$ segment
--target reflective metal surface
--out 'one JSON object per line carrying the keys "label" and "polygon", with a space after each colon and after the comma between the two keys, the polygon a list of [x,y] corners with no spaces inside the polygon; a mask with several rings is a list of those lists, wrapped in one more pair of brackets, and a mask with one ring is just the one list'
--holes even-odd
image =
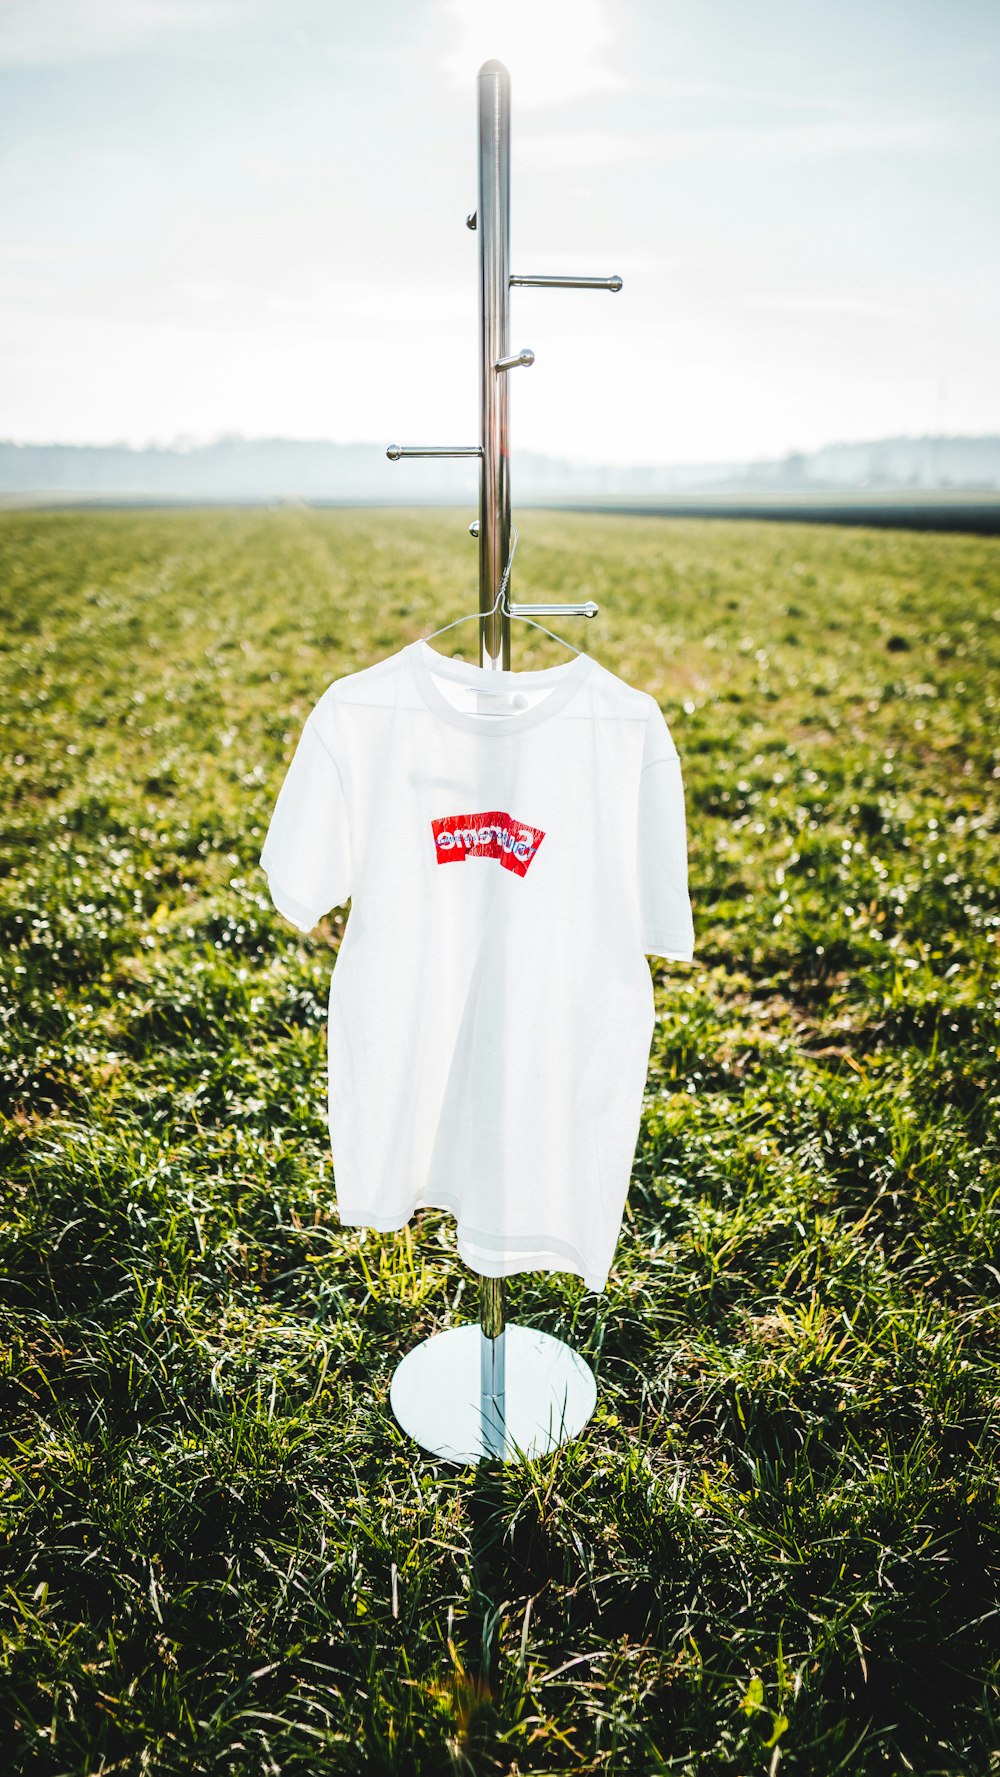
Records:
{"label": "reflective metal surface", "polygon": [[[484,1323],[487,1313],[487,1301],[485,1297],[481,1300],[480,1351],[480,1371],[479,1388],[483,1454],[489,1457],[503,1457],[505,1453],[505,1416],[507,1409],[506,1384],[506,1364],[507,1330],[502,1326],[503,1302],[498,1298],[497,1307],[501,1323],[495,1335],[488,1334]],[[492,1282],[502,1283],[503,1279],[489,1280],[483,1278],[481,1284]]]}
{"label": "reflective metal surface", "polygon": [[494,369],[499,372],[506,371],[519,366],[531,366],[534,362],[534,352],[529,349],[524,349],[496,362]]}
{"label": "reflective metal surface", "polygon": [[[499,61],[488,61],[480,68],[477,81],[478,162],[478,291],[480,362],[480,436],[483,450],[480,483],[479,555],[480,665],[510,669],[510,617],[495,605],[510,550],[510,509],[508,408],[507,381],[501,369],[508,357],[508,311],[510,212],[510,78]],[[502,1453],[505,1409],[505,1286],[503,1280],[483,1277],[480,1284],[480,1403],[483,1449],[491,1454]]]}
{"label": "reflective metal surface", "polygon": [[503,1278],[484,1276],[480,1277],[480,1401],[484,1455],[502,1456],[504,1452],[504,1427],[506,1372],[505,1285]]}
{"label": "reflective metal surface", "polygon": [[487,1426],[482,1394],[482,1349],[487,1343],[478,1326],[469,1324],[438,1333],[411,1350],[396,1367],[390,1386],[390,1406],[398,1423],[428,1454],[463,1466],[493,1455],[507,1462],[542,1455],[580,1433],[594,1411],[597,1395],[596,1380],[587,1362],[563,1342],[535,1329],[511,1324],[501,1338],[505,1353],[504,1407],[495,1426]]}
{"label": "reflective metal surface", "polygon": [[504,1324],[503,1316],[504,1278],[483,1276],[481,1280],[480,1302],[481,1310],[480,1319],[483,1331],[489,1339],[495,1339],[502,1333]]}
{"label": "reflective metal surface", "polygon": [[592,618],[598,614],[600,608],[593,600],[579,603],[554,602],[550,603],[514,603],[509,606],[511,615],[531,618],[547,614],[576,615]]}
{"label": "reflective metal surface", "polygon": [[405,446],[393,444],[386,448],[386,454],[389,459],[395,461],[405,457],[482,457],[482,449],[479,445],[458,447],[436,446]]}
{"label": "reflective metal surface", "polygon": [[509,619],[493,608],[508,556],[510,541],[510,510],[508,408],[507,381],[494,367],[509,355],[508,320],[510,209],[510,77],[502,63],[491,59],[480,68],[477,81],[478,144],[478,185],[477,224],[479,277],[480,401],[480,434],[483,451],[480,492],[479,572],[481,665],[510,669]]}
{"label": "reflective metal surface", "polygon": [[617,274],[606,278],[598,277],[584,277],[511,274],[509,280],[510,286],[566,288],[602,289],[617,293],[622,287],[622,280]]}

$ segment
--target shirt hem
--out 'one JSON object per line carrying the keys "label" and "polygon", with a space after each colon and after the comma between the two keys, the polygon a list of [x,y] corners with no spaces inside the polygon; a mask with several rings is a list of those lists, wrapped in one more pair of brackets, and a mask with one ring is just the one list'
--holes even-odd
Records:
{"label": "shirt hem", "polygon": [[[366,1212],[344,1213],[338,1204],[339,1220],[343,1226],[368,1228],[385,1233],[399,1232],[407,1225],[416,1211],[423,1209],[440,1209],[455,1218],[457,1247],[461,1260],[482,1276],[502,1277],[533,1270],[569,1271],[582,1277],[588,1290],[601,1294],[606,1287],[610,1266],[600,1267],[591,1263],[574,1247],[551,1237],[494,1235],[469,1228],[459,1220],[457,1203],[442,1193],[434,1200],[423,1196],[413,1202],[407,1211],[396,1217],[385,1217]],[[510,1250],[514,1244],[523,1249],[514,1253]]]}
{"label": "shirt hem", "polygon": [[675,938],[661,937],[654,934],[647,936],[643,944],[644,955],[660,955],[672,960],[693,961],[693,943],[680,941]]}

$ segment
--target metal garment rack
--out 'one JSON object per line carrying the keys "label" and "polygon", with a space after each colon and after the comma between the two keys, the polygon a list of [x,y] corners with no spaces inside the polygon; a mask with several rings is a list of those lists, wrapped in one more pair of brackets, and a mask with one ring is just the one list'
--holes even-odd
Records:
{"label": "metal garment rack", "polygon": [[[397,1420],[425,1449],[448,1460],[463,1462],[545,1453],[578,1433],[596,1405],[596,1384],[590,1368],[568,1345],[536,1330],[507,1325],[505,1278],[484,1276],[480,1280],[480,1323],[437,1333],[407,1353],[394,1373],[389,1397]],[[478,204],[465,223],[478,234],[480,443],[466,446],[389,445],[387,457],[477,457],[480,461],[480,513],[470,528],[479,545],[480,666],[510,671],[510,616],[596,615],[594,602],[512,604],[496,598],[509,560],[511,520],[507,375],[512,370],[535,362],[531,350],[511,352],[509,342],[509,293],[511,286],[621,290],[622,278],[521,275],[510,272],[510,76],[501,62],[490,60],[478,72]]]}

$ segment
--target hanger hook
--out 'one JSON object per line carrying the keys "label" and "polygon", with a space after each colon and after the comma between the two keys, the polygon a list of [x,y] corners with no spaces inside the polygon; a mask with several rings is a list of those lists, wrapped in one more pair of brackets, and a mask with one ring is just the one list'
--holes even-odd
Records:
{"label": "hanger hook", "polygon": [[495,615],[499,610],[509,618],[514,617],[540,630],[561,645],[567,647],[576,655],[583,652],[565,638],[559,636],[535,620],[511,611],[506,598],[506,591],[509,580],[518,538],[517,527],[511,524],[512,541],[507,561],[493,605],[488,613],[478,612],[470,613],[465,617],[453,620],[422,639],[428,641],[434,636],[442,634],[448,629],[464,622]]}

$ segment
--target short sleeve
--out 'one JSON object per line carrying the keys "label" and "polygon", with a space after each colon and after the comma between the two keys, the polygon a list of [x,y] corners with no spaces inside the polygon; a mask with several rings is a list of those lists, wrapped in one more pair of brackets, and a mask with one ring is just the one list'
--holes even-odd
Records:
{"label": "short sleeve", "polygon": [[302,931],[311,931],[327,911],[346,902],[352,892],[348,812],[340,766],[326,741],[320,735],[313,711],[307,719],[277,798],[260,857],[273,903],[279,912]]}
{"label": "short sleeve", "polygon": [[680,760],[661,710],[652,697],[647,722],[638,801],[637,866],[643,952],[686,961],[693,960],[694,934],[689,894],[685,801]]}

